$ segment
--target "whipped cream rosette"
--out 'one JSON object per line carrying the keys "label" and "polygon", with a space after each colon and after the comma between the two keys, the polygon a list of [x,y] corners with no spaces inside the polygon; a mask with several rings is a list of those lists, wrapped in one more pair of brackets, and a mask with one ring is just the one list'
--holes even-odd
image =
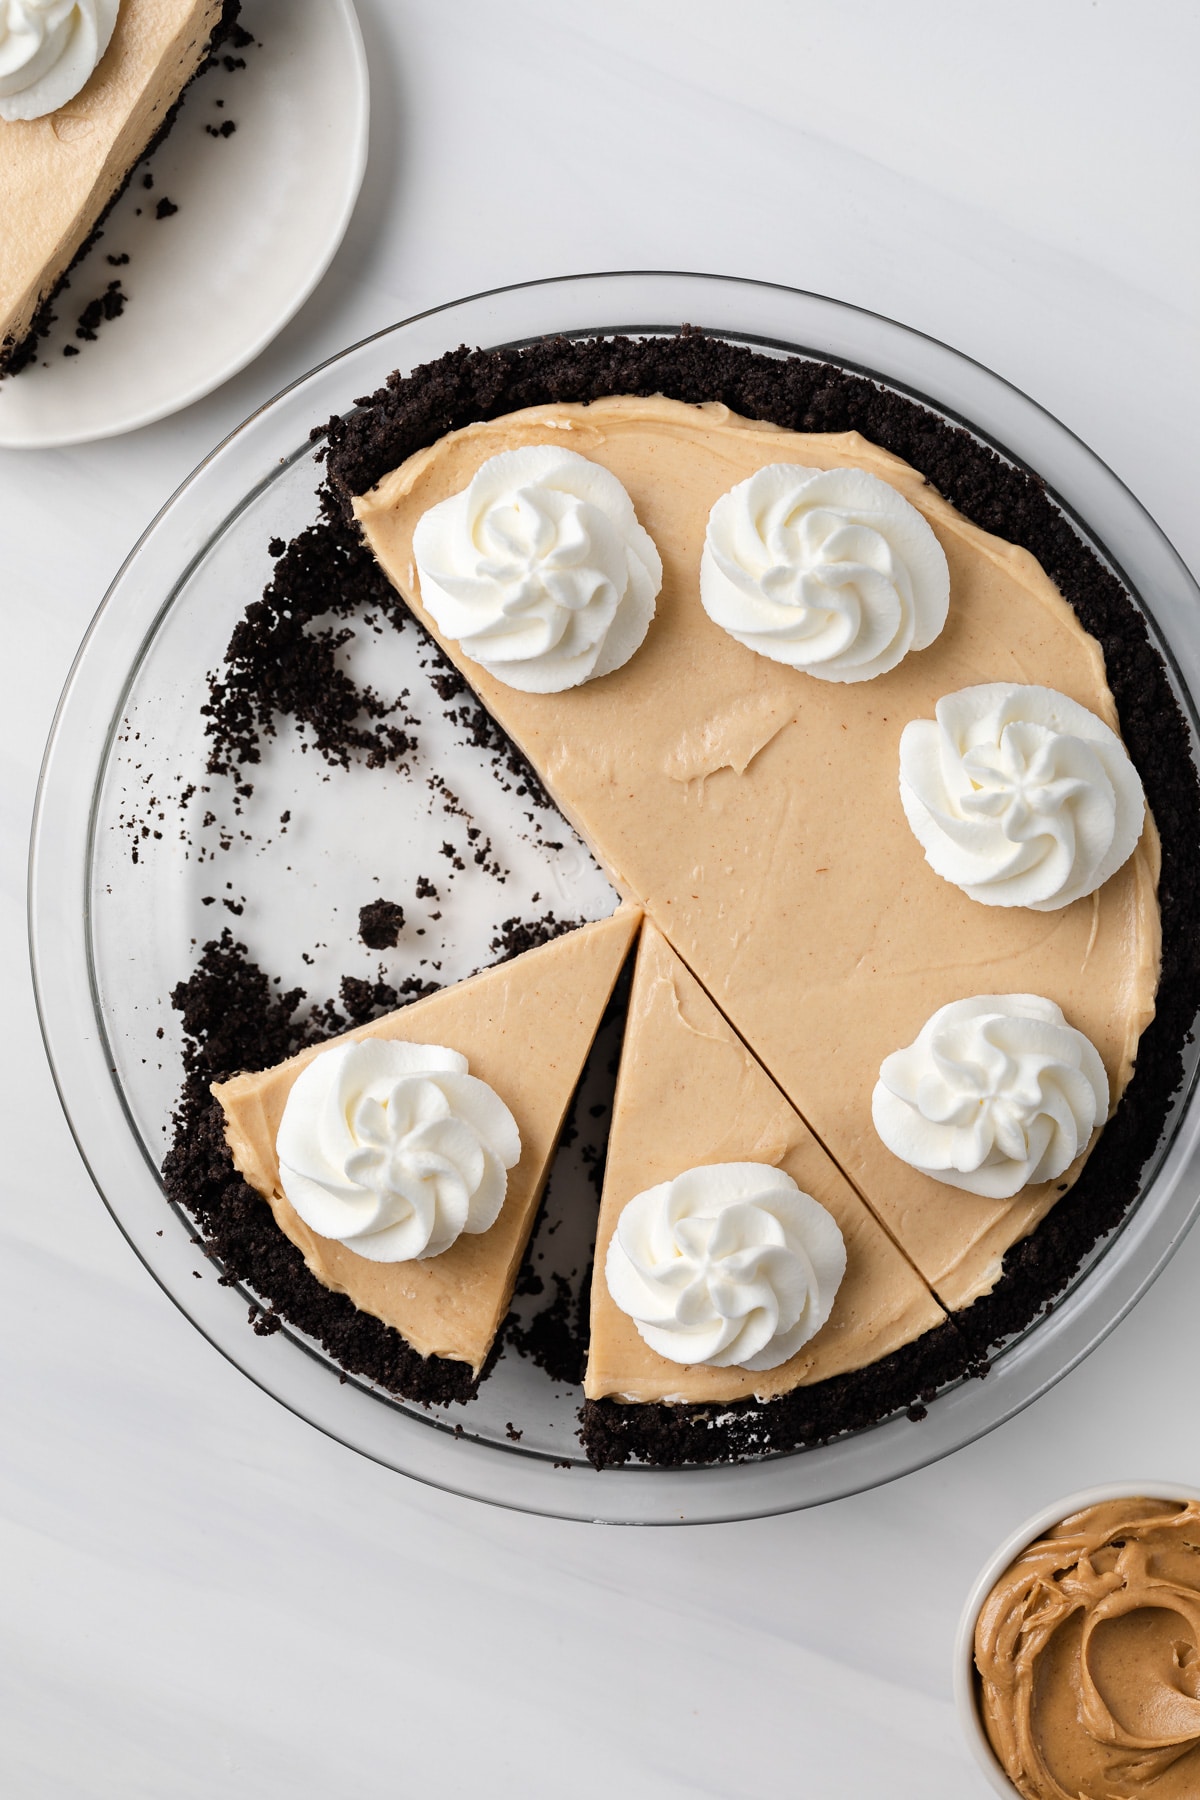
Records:
{"label": "whipped cream rosette", "polygon": [[700,571],[701,601],[712,620],[749,649],[825,680],[847,683],[869,680],[896,667],[910,651],[926,648],[943,630],[949,606],[949,575],[945,555],[931,527],[918,511],[883,479],[853,468],[823,470],[779,462],[764,467],[720,497],[710,513]]}
{"label": "whipped cream rosette", "polygon": [[83,89],[107,48],[116,23],[119,0],[0,0],[0,118],[11,121],[38,119],[58,109]]}
{"label": "whipped cream rosette", "polygon": [[913,1167],[943,1183],[986,1197],[1009,1199],[1027,1185],[1056,1179],[1086,1147],[1094,1130],[1108,1117],[1109,1085],[1103,1062],[1089,1038],[1068,1023],[1057,1004],[1036,995],[984,995],[952,1002],[933,1013],[912,1044],[885,1057],[871,1103],[874,1127],[889,1150]]}
{"label": "whipped cream rosette", "polygon": [[397,1262],[438,1256],[464,1233],[483,1233],[496,1221],[506,1196],[507,1172],[521,1158],[519,1128],[507,1106],[487,1083],[469,1075],[466,1057],[445,1047],[370,1038],[335,1046],[314,1058],[297,1078],[288,1096],[276,1141],[282,1190],[297,1214],[312,1230],[375,1262]]}
{"label": "whipped cream rosette", "polygon": [[946,695],[937,703],[934,720],[911,720],[900,740],[900,796],[907,819],[934,871],[982,904],[1055,910],[1095,891],[1124,864],[1137,845],[1146,816],[1142,783],[1118,735],[1094,714],[1065,695],[1044,687],[991,682]]}
{"label": "whipped cream rosette", "polygon": [[464,653],[510,687],[533,693],[557,693],[615,671],[632,657],[646,636],[662,580],[661,558],[616,475],[577,453],[550,445],[501,452],[483,463],[465,490],[429,509],[417,523],[412,541],[423,601],[442,633],[460,643]]}
{"label": "whipped cream rosette", "polygon": [[764,1371],[786,1361],[826,1323],[846,1267],[845,1245],[836,1220],[786,1173],[770,1165],[750,1162],[700,1166],[636,1195],[623,1207],[606,1257],[605,1276],[610,1294],[652,1350],[674,1363]]}

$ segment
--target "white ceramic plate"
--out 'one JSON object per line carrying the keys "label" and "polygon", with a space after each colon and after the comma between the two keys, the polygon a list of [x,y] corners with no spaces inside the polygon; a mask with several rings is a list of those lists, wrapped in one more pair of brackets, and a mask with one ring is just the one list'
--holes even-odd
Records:
{"label": "white ceramic plate", "polygon": [[[255,38],[242,69],[213,68],[188,90],[180,116],[149,166],[154,186],[147,192],[139,171],[105,224],[101,242],[80,265],[56,303],[57,322],[42,343],[36,363],[0,384],[0,447],[56,447],[120,434],[172,414],[210,392],[256,358],[312,293],[344,236],[362,181],[367,150],[368,82],[364,51],[352,0],[244,0],[242,22]],[[105,323],[77,356],[63,356],[64,345],[74,345],[77,316],[118,275],[130,300],[123,316]],[[204,128],[231,118],[237,126],[232,136],[212,137]],[[164,195],[179,211],[159,221],[154,208]],[[124,253],[130,262],[114,270],[105,257]]]}

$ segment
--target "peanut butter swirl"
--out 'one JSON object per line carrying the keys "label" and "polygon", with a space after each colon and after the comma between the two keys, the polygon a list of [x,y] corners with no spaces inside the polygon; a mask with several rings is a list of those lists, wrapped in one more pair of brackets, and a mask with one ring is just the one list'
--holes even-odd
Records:
{"label": "peanut butter swirl", "polygon": [[993,1749],[1018,1791],[1029,1800],[1122,1800],[1149,1793],[1157,1800],[1195,1800],[1200,1793],[1200,1504],[1135,1498],[1109,1501],[1070,1516],[1016,1559],[989,1593],[976,1625],[975,1652],[981,1714]]}

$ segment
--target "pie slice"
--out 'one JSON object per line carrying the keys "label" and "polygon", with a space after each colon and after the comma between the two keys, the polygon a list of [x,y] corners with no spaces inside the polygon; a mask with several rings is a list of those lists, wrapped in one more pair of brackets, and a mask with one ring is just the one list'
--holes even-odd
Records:
{"label": "pie slice", "polygon": [[[1101,1052],[1115,1104],[1129,1080],[1140,1035],[1152,1016],[1160,953],[1156,833],[1149,817],[1139,849],[1098,893],[1053,913],[980,905],[930,870],[898,800],[899,736],[910,718],[931,718],[941,695],[986,681],[1040,683],[1060,690],[1118,728],[1102,652],[1034,557],[967,522],[907,464],[855,434],[801,434],[737,417],[721,405],[618,397],[586,404],[545,405],[466,427],[411,457],[354,505],[375,556],[499,723],[515,739],[625,895],[645,909],[948,1309],[959,1310],[995,1286],[1005,1251],[1031,1231],[1082,1169],[1082,1156],[1058,1182],[1028,1187],[1010,1202],[984,1199],[941,1184],[891,1155],[871,1126],[871,1095],[884,1056],[912,1042],[933,1011],[952,1000],[989,992],[1031,992],[1052,999]],[[663,586],[645,642],[618,671],[560,694],[526,693],[503,684],[438,633],[421,603],[411,533],[426,509],[464,488],[484,460],[502,451],[546,442],[581,452],[618,476],[663,559]],[[949,623],[934,644],[875,680],[849,685],[816,679],[750,651],[707,618],[697,579],[709,512],[717,497],[761,467],[778,461],[863,469],[888,481],[925,516],[945,550],[952,580]]]}
{"label": "pie slice", "polygon": [[514,1115],[521,1137],[521,1159],[510,1169],[504,1204],[494,1224],[483,1233],[461,1235],[449,1249],[429,1259],[387,1263],[368,1260],[339,1242],[318,1236],[301,1221],[281,1191],[275,1142],[287,1097],[299,1073],[329,1045],[307,1049],[270,1070],[237,1076],[212,1088],[225,1113],[227,1141],[240,1174],[269,1202],[280,1230],[299,1248],[316,1279],[396,1330],[421,1355],[466,1363],[478,1377],[506,1312],[566,1113],[599,1023],[639,925],[641,913],[624,905],[611,918],[590,924],[336,1039],[332,1043],[374,1037],[445,1046],[465,1054],[471,1074],[492,1086]]}
{"label": "pie slice", "polygon": [[15,370],[27,360],[27,341],[37,318],[140,158],[166,125],[169,112],[209,51],[216,29],[231,24],[239,9],[227,0],[122,0],[110,45],[83,89],[57,111],[33,120],[0,121],[0,374]]}
{"label": "pie slice", "polygon": [[[591,1298],[591,1336],[585,1383],[587,1399],[632,1402],[730,1402],[750,1398],[768,1399],[878,1362],[944,1324],[946,1314],[767,1074],[749,1053],[655,927],[647,921],[639,943],[611,1128],[598,1228]],[[768,1371],[681,1365],[659,1355],[642,1340],[632,1319],[614,1303],[605,1280],[605,1257],[621,1211],[636,1194],[698,1166],[727,1162],[762,1162],[782,1169],[834,1216],[846,1243],[847,1266],[829,1321],[790,1360]]]}

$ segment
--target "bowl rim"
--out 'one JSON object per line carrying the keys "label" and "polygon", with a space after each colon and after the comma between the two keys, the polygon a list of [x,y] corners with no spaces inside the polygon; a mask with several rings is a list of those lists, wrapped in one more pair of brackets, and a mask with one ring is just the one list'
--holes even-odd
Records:
{"label": "bowl rim", "polygon": [[1007,1535],[986,1560],[969,1589],[955,1631],[953,1654],[953,1691],[955,1708],[963,1735],[977,1765],[1001,1800],[1021,1800],[1020,1792],[1003,1771],[988,1738],[978,1708],[974,1654],[974,1628],[984,1602],[996,1582],[1016,1557],[1049,1529],[1075,1513],[1106,1501],[1139,1498],[1200,1502],[1200,1487],[1186,1482],[1168,1482],[1157,1478],[1146,1481],[1126,1481],[1097,1484],[1071,1493],[1040,1508]]}

